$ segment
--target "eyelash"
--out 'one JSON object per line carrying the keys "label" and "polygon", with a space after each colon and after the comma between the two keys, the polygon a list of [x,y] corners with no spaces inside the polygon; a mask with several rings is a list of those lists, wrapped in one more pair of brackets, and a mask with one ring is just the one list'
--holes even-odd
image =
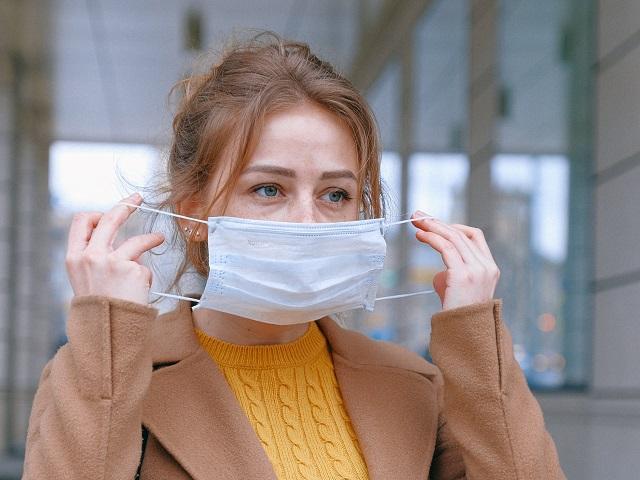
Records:
{"label": "eyelash", "polygon": [[[352,199],[351,195],[346,191],[341,189],[337,189],[330,192],[328,193],[331,193],[338,192],[342,194],[342,200],[344,201],[348,201]],[[336,202],[332,202],[330,203],[334,203]]]}
{"label": "eyelash", "polygon": [[[272,184],[263,184],[252,188],[252,193],[257,193],[259,190],[264,188],[271,187],[275,188],[280,193],[281,189],[278,185]],[[259,195],[260,197],[265,198],[274,198],[276,197],[271,197],[264,195]]]}
{"label": "eyelash", "polygon": [[[342,194],[342,200],[346,202],[352,200],[352,196],[346,191],[341,189],[337,189],[327,193],[338,192]],[[262,184],[264,185],[259,185],[251,189],[253,193],[257,193],[260,189],[268,187],[275,187],[280,193],[281,189],[278,185],[272,184]],[[261,195],[262,198],[268,198],[270,197]],[[336,204],[339,202],[328,202],[331,203]],[[275,196],[270,198],[276,198]]]}

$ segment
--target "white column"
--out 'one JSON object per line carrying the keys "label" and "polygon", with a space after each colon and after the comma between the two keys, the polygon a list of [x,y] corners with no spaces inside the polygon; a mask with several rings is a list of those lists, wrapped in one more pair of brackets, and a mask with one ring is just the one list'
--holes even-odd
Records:
{"label": "white column", "polygon": [[467,187],[467,224],[483,229],[487,242],[491,243],[494,205],[490,171],[491,161],[495,153],[495,125],[498,108],[498,73],[497,30],[498,21],[497,0],[471,0],[469,47],[469,112],[467,146],[470,165],[470,170]]}

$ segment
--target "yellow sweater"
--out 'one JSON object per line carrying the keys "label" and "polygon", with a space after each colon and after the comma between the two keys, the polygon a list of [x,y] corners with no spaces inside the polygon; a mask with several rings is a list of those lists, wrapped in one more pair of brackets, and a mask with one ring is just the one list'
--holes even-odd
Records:
{"label": "yellow sweater", "polygon": [[236,397],[249,419],[269,458],[279,480],[295,480],[368,479],[368,474],[356,436],[344,407],[325,338],[313,321],[304,335],[289,344],[246,346],[227,343],[196,330],[200,343],[220,367]]}

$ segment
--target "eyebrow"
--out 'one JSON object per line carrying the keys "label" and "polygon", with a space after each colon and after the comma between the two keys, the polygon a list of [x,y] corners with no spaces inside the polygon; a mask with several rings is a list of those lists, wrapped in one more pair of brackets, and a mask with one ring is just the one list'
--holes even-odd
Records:
{"label": "eyebrow", "polygon": [[[294,170],[272,165],[256,165],[248,168],[242,173],[244,174],[254,172],[268,173],[292,178],[296,178],[296,173]],[[353,172],[346,170],[326,171],[322,173],[321,180],[343,178],[353,179],[355,182],[357,179]]]}
{"label": "eyebrow", "polygon": [[356,176],[349,170],[338,170],[336,171],[327,171],[322,173],[321,178],[322,180],[329,179],[345,178],[352,179],[357,182]]}

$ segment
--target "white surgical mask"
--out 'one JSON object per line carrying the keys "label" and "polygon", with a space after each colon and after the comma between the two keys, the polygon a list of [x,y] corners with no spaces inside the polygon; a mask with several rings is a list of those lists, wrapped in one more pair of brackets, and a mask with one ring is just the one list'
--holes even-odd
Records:
{"label": "white surgical mask", "polygon": [[[198,302],[194,309],[207,308],[271,324],[286,325],[310,322],[328,315],[356,309],[373,310],[376,301],[434,292],[431,290],[376,298],[379,274],[382,270],[386,253],[385,231],[388,226],[412,220],[386,224],[382,218],[356,221],[325,223],[300,223],[257,220],[232,217],[209,217],[208,221],[193,219],[189,220],[208,224],[209,275],[201,299],[157,292],[151,292],[158,295]],[[184,218],[190,218],[131,204],[138,208]]]}

